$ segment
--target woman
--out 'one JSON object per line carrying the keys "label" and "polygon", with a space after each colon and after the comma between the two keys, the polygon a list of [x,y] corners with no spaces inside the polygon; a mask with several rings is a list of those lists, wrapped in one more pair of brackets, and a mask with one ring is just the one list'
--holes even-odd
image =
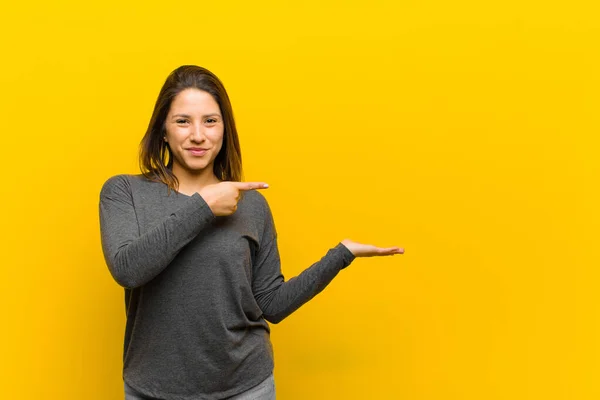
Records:
{"label": "woman", "polygon": [[268,322],[278,323],[318,293],[356,257],[401,254],[404,250],[396,247],[383,248],[357,243],[347,239],[330,249],[324,257],[296,277],[285,281],[281,272],[276,230],[269,205],[260,191],[268,186],[263,182],[242,182],[241,152],[230,102],[224,87],[216,76],[204,68],[189,65],[179,67],[169,75],[159,94],[148,128],[140,147],[141,175],[115,175],[104,183],[100,195],[100,221],[102,246],[107,265],[114,279],[125,288],[126,322],[123,372],[126,399],[274,399],[273,358]]}

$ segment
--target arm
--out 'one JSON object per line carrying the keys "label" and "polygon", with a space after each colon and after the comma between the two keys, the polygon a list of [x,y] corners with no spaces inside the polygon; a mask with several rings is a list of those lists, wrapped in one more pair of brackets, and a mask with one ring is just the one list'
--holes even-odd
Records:
{"label": "arm", "polygon": [[340,270],[348,266],[355,258],[354,254],[341,242],[331,249],[317,262],[312,265],[297,276],[285,281],[281,271],[280,258],[277,243],[277,235],[270,210],[267,204],[266,218],[267,222],[263,239],[266,243],[260,245],[255,265],[252,284],[254,295],[265,319],[272,323],[278,323],[320,292],[330,283]]}
{"label": "arm", "polygon": [[108,267],[113,277],[121,286],[132,288],[143,285],[158,275],[172,261],[179,251],[212,222],[215,217],[208,205],[198,193],[190,197],[182,207],[162,220],[150,230],[140,235],[129,183],[124,175],[117,175],[106,181],[101,190],[99,208],[102,249]]}
{"label": "arm", "polygon": [[254,280],[258,283],[254,289],[255,297],[266,319],[272,323],[278,323],[322,291],[333,279],[339,271],[349,265],[355,257],[343,244],[339,243],[328,251],[325,256],[298,275],[286,281],[281,273],[276,238],[274,238],[265,249],[267,254],[264,262],[260,267],[266,275]]}

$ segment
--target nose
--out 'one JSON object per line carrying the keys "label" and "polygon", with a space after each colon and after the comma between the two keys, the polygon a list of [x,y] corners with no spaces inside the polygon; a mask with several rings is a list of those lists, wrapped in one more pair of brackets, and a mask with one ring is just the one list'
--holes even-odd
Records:
{"label": "nose", "polygon": [[205,138],[203,127],[200,123],[199,125],[195,125],[192,127],[191,134],[191,140],[195,142],[202,142]]}

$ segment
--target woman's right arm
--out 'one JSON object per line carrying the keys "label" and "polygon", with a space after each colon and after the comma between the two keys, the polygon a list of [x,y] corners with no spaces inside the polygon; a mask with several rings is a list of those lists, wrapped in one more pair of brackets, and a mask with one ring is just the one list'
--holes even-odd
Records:
{"label": "woman's right arm", "polygon": [[183,206],[159,222],[150,230],[140,235],[129,182],[124,175],[116,175],[107,180],[101,189],[99,206],[102,249],[109,269],[115,281],[123,287],[134,288],[143,285],[151,280],[167,267],[182,248],[186,245],[214,220],[215,216],[205,200],[197,193],[190,197]]}

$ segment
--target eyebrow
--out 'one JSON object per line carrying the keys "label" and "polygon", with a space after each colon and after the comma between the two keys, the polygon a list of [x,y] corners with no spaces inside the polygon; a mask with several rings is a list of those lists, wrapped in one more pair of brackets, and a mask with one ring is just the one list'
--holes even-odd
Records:
{"label": "eyebrow", "polygon": [[[173,115],[173,118],[178,117],[192,118],[190,117],[192,116],[185,114],[177,114]],[[202,117],[217,116],[222,116],[218,113],[212,113],[210,114],[202,115]]]}

